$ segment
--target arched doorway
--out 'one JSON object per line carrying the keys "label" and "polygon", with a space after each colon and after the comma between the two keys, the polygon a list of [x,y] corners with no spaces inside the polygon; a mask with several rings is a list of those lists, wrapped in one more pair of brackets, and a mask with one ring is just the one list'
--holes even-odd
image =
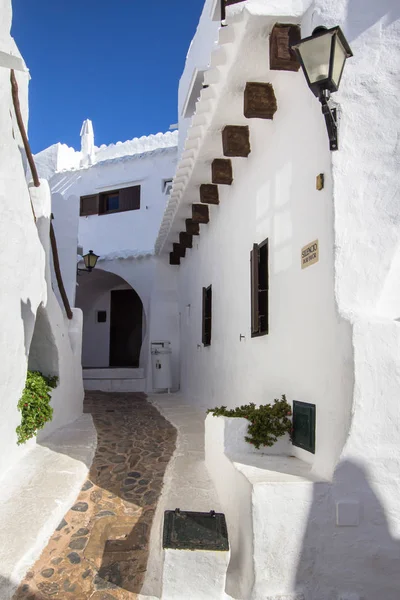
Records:
{"label": "arched doorway", "polygon": [[136,291],[123,279],[115,274],[97,268],[90,273],[82,273],[78,278],[78,284],[76,296],[76,306],[83,310],[83,334],[82,363],[84,368],[138,368],[141,364],[141,352],[145,331],[145,318],[142,301]]}

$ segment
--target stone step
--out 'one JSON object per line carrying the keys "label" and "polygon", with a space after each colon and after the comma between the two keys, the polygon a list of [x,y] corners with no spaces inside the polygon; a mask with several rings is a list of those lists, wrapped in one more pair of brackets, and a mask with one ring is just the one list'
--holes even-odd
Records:
{"label": "stone step", "polygon": [[145,392],[145,378],[137,379],[139,378],[109,378],[105,379],[99,378],[84,378],[83,382],[85,390],[111,392]]}
{"label": "stone step", "polygon": [[142,368],[117,367],[113,368],[112,367],[108,368],[83,368],[83,378],[86,379],[140,379],[144,378],[144,369]]}

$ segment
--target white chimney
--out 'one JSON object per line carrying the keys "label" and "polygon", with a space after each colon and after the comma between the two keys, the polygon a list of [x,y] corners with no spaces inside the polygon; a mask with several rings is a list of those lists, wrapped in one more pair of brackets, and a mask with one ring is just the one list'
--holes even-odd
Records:
{"label": "white chimney", "polygon": [[95,161],[94,138],[94,134],[92,120],[87,119],[83,122],[80,134],[81,140],[81,157],[80,166],[84,167],[92,165]]}

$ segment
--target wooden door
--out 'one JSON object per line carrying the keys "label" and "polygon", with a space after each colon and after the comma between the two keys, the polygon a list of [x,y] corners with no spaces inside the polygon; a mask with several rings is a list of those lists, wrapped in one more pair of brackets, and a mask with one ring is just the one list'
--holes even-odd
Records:
{"label": "wooden door", "polygon": [[143,310],[142,303],[137,293],[133,290],[112,290],[111,295],[110,338],[110,367],[139,367],[139,361],[142,342],[142,332]]}

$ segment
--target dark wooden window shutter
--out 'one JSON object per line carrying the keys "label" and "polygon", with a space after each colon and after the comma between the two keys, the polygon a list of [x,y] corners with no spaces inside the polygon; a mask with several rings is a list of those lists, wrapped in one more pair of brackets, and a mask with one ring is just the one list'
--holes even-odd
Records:
{"label": "dark wooden window shutter", "polygon": [[204,286],[202,289],[202,343],[205,344],[206,342],[206,334],[205,321],[206,301],[206,289]]}
{"label": "dark wooden window shutter", "polygon": [[80,198],[80,216],[87,216],[91,215],[98,214],[99,204],[99,195],[87,195],[89,196],[84,196]]}
{"label": "dark wooden window shutter", "polygon": [[210,285],[207,289],[203,287],[202,318],[202,342],[205,346],[209,346],[211,343],[212,316],[212,288]]}
{"label": "dark wooden window shutter", "polygon": [[140,209],[141,185],[131,186],[132,187],[123,188],[119,190],[119,210],[122,211],[136,210]]}
{"label": "dark wooden window shutter", "polygon": [[250,256],[251,272],[251,328],[252,334],[258,333],[259,329],[259,249],[257,244],[253,244],[253,249]]}

